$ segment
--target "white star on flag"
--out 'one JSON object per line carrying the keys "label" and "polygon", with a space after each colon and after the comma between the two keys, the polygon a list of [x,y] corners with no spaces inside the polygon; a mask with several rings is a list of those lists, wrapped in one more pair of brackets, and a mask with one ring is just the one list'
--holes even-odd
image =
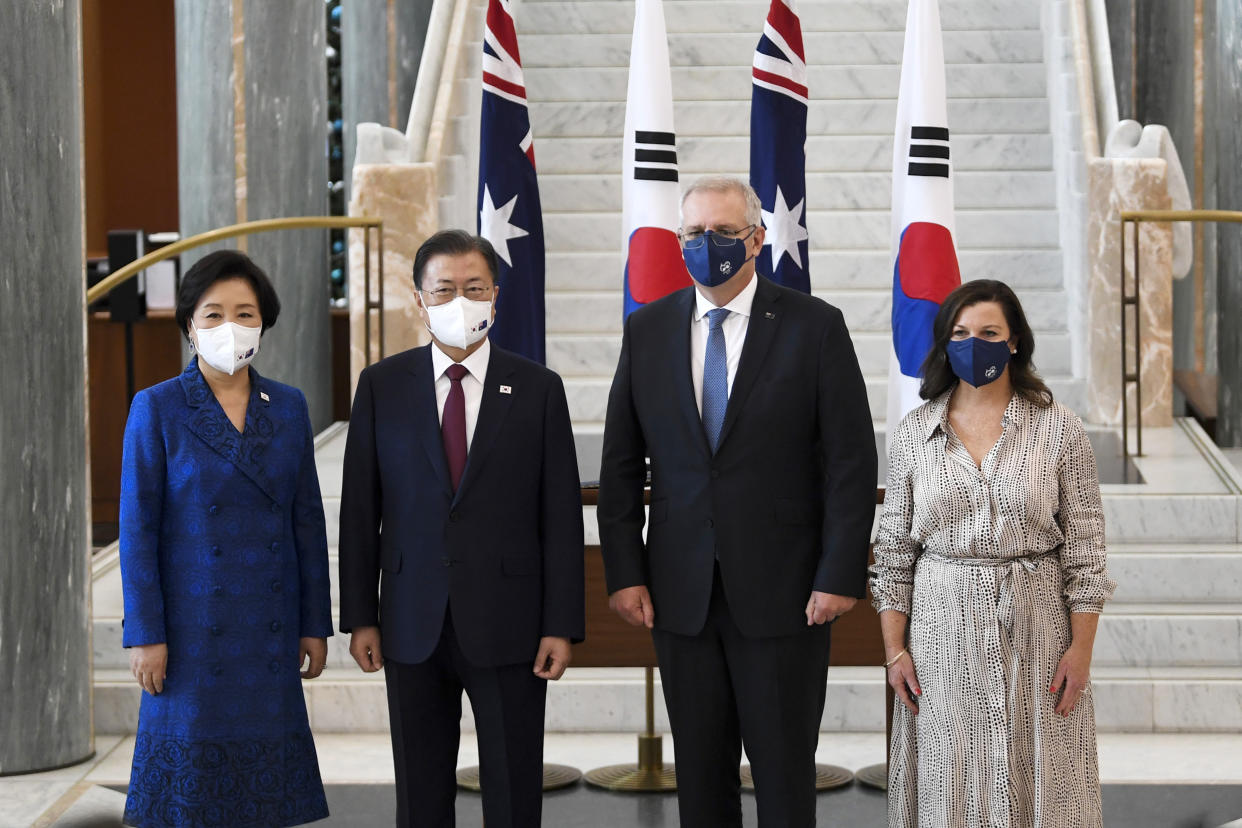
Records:
{"label": "white star on flag", "polygon": [[503,207],[497,208],[485,183],[479,220],[480,234],[492,244],[498,254],[509,267],[513,265],[509,254],[508,243],[510,239],[522,238],[528,235],[528,231],[509,223],[519,196],[515,195]]}
{"label": "white star on flag", "polygon": [[764,245],[771,245],[772,266],[773,270],[778,266],[782,256],[788,254],[799,269],[803,267],[798,245],[809,238],[809,233],[800,223],[804,207],[805,198],[792,207],[786,204],[779,185],[776,191],[773,212],[762,211],[762,220],[766,230]]}

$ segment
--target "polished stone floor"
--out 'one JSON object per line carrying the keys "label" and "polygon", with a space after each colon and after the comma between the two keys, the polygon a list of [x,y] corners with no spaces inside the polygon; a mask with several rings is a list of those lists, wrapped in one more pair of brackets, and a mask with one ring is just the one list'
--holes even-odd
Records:
{"label": "polished stone floor", "polygon": [[[1242,734],[1112,734],[1098,736],[1106,818],[1108,828],[1214,828],[1242,818]],[[54,772],[0,779],[0,827],[30,826],[67,828],[115,828],[119,822],[133,749],[133,737],[99,736],[94,760]],[[390,743],[384,734],[320,734],[316,739],[333,817],[319,825],[362,827],[392,825],[394,795]],[[632,796],[606,793],[582,785],[547,796],[544,825],[554,828],[670,828],[678,824],[675,798],[668,795]],[[546,759],[585,769],[633,759],[636,744],[633,734],[553,734],[547,737]],[[884,795],[856,786],[819,796],[820,827],[884,825]],[[878,733],[825,733],[818,759],[855,769],[884,759],[883,736]],[[476,826],[482,823],[478,795],[463,792],[459,797],[458,826]],[[476,747],[470,735],[464,733],[460,759],[463,766],[477,761]],[[748,827],[755,824],[753,796],[743,795]],[[671,739],[665,739],[666,756],[672,760]]]}

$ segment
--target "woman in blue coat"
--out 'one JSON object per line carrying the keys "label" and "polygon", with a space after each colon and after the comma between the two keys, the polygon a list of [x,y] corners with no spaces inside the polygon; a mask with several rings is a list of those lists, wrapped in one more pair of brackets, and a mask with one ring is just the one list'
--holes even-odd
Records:
{"label": "woman in blue coat", "polygon": [[120,546],[125,608],[123,643],[130,650],[132,671],[144,690],[124,821],[135,826],[289,826],[328,816],[300,679],[319,676],[326,659],[326,637],[332,634],[325,522],[314,457],[311,425],[305,398],[299,390],[261,377],[249,364],[258,350],[261,333],[275,323],[280,304],[266,274],[241,252],[223,251],[205,256],[183,276],[175,318],[197,353],[180,376],[139,392],[133,401],[125,433],[120,514]]}

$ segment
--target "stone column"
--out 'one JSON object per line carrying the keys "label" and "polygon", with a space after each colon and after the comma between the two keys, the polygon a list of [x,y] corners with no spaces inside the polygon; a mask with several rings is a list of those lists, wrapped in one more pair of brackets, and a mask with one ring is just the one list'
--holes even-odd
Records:
{"label": "stone column", "polygon": [[81,9],[79,0],[56,3],[12,3],[0,35],[0,77],[13,80],[0,85],[0,146],[4,146],[4,185],[0,195],[0,234],[11,242],[11,255],[0,257],[0,305],[7,310],[0,328],[0,350],[7,358],[0,379],[0,615],[0,775],[58,767],[83,760],[93,753],[90,625],[84,285],[84,230],[82,164]]}
{"label": "stone column", "polygon": [[408,119],[433,0],[349,0],[341,4],[342,92],[344,155],[344,179],[347,188],[352,188],[352,172],[357,142],[356,129],[359,123],[377,123],[404,131]]}
{"label": "stone column", "polygon": [[[1216,7],[1214,78],[1207,81],[1214,89],[1214,106],[1216,130],[1216,192],[1221,209],[1242,210],[1242,136],[1238,131],[1235,115],[1242,107],[1242,9],[1235,0],[1218,0]],[[1218,413],[1216,439],[1220,446],[1242,447],[1242,332],[1238,322],[1242,314],[1242,224],[1220,224],[1217,235],[1218,308],[1217,317],[1219,374],[1218,383]]]}
{"label": "stone column", "polygon": [[[273,3],[262,0],[234,0],[206,3],[195,0],[176,0],[179,181],[182,234],[187,236],[225,225],[257,219],[327,214],[327,138],[326,19],[321,2]],[[256,367],[268,377],[299,387],[307,396],[314,428],[321,429],[331,421],[331,354],[327,230],[277,231],[237,241],[272,278],[283,306],[280,321],[266,336]],[[183,269],[195,259],[186,257]]]}

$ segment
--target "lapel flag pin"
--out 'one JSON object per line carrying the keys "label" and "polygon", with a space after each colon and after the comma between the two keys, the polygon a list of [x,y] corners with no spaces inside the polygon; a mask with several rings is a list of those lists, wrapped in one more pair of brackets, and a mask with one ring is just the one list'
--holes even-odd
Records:
{"label": "lapel flag pin", "polygon": [[765,312],[764,316],[765,316],[766,319],[772,319],[776,318],[774,313],[769,311],[770,312]]}
{"label": "lapel flag pin", "polygon": [[511,394],[512,390],[511,386],[507,385],[499,385],[499,392],[502,394]]}
{"label": "lapel flag pin", "polygon": [[260,391],[260,398],[265,402],[270,402],[270,396],[265,392]]}

